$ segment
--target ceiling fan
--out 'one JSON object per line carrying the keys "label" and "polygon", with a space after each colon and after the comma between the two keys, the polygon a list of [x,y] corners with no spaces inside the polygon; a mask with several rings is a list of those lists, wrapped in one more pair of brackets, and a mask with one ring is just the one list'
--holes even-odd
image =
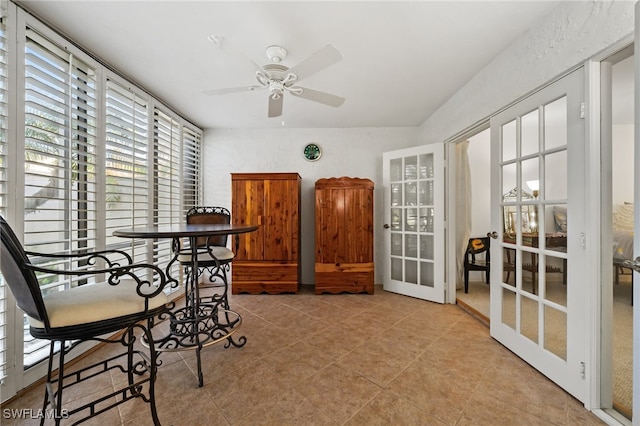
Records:
{"label": "ceiling fan", "polygon": [[[312,75],[342,60],[342,55],[335,47],[328,45],[293,67],[289,68],[279,63],[286,57],[287,51],[281,46],[274,45],[266,48],[266,54],[272,63],[261,66],[243,54],[245,58],[251,61],[256,69],[255,73],[258,85],[209,90],[202,92],[208,95],[219,95],[236,92],[268,89],[269,93],[268,110],[268,117],[278,117],[282,115],[284,94],[287,92],[294,96],[334,107],[339,107],[344,103],[345,98],[331,94],[295,85],[303,79]],[[224,52],[237,54],[241,53],[236,49],[222,36],[209,36],[208,39]]]}

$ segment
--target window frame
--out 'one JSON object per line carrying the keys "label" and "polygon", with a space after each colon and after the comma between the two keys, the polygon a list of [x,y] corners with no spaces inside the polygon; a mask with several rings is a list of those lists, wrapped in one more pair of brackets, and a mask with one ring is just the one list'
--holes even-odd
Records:
{"label": "window frame", "polygon": [[[178,156],[177,162],[179,166],[171,173],[178,173],[173,178],[176,182],[178,206],[171,219],[185,221],[184,209],[187,204],[198,203],[202,197],[201,176],[197,175],[187,200],[183,179],[183,158],[185,154],[185,129],[189,129],[199,137],[199,145],[189,145],[199,151],[192,154],[199,163],[202,153],[203,131],[181,115],[159,101],[147,90],[131,82],[108,65],[102,63],[91,54],[81,49],[71,41],[13,3],[8,1],[7,9],[1,11],[6,17],[6,44],[8,53],[3,57],[4,61],[0,65],[6,68],[9,82],[7,115],[6,152],[0,152],[5,162],[6,183],[4,189],[0,185],[0,211],[9,222],[20,240],[24,242],[25,230],[25,183],[24,179],[25,149],[25,58],[24,44],[27,26],[62,50],[68,52],[96,70],[95,169],[96,180],[94,221],[95,226],[92,249],[107,249],[106,208],[102,207],[106,200],[107,171],[106,166],[107,100],[106,91],[110,80],[135,93],[147,102],[148,124],[148,187],[147,224],[158,224],[154,215],[154,204],[155,195],[153,179],[154,151],[155,140],[153,130],[153,118],[156,110],[160,110],[176,123],[176,137],[171,141]],[[16,308],[13,297],[6,286],[0,292],[5,291],[4,319],[6,348],[7,375],[0,382],[3,401],[13,396],[21,389],[42,378],[46,371],[46,357],[29,368],[23,369],[23,313]],[[153,259],[153,244],[125,240],[115,245],[129,245],[147,249],[141,257]],[[200,163],[193,166],[200,173]],[[87,350],[92,344],[81,346]],[[83,352],[75,351],[76,356]],[[193,199],[194,192],[197,199]]]}

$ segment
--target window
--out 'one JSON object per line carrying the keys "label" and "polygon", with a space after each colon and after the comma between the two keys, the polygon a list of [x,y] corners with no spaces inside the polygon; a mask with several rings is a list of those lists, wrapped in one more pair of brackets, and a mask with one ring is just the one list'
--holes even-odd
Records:
{"label": "window", "polygon": [[191,208],[197,206],[199,202],[202,198],[200,181],[201,171],[201,161],[200,157],[201,153],[202,137],[202,131],[185,126],[183,129],[183,152],[182,156],[183,166],[183,181],[182,185],[183,191],[183,203],[184,215]]}
{"label": "window", "polygon": [[[181,207],[181,193],[182,181],[180,177],[181,167],[181,140],[180,123],[170,116],[157,109],[154,114],[154,201],[154,225],[168,225],[182,222],[184,217]],[[166,264],[171,258],[171,241],[167,239],[159,239],[154,242],[153,253],[154,263]],[[173,273],[177,273],[178,264],[176,262]]]}
{"label": "window", "polygon": [[139,243],[112,236],[113,231],[118,228],[145,225],[149,223],[149,122],[148,101],[142,96],[108,78],[106,90],[106,114],[105,160],[106,175],[105,187],[106,240],[109,247],[122,248],[128,244],[131,248],[130,254],[138,262],[146,261],[146,250],[144,242]]}
{"label": "window", "polygon": [[[113,237],[112,232],[118,228],[153,224],[157,225],[184,222],[186,209],[199,203],[201,198],[200,169],[202,131],[163,105],[143,89],[127,81],[17,7],[9,2],[7,19],[13,23],[5,27],[5,17],[0,22],[0,214],[8,218],[27,249],[51,253],[111,248],[128,250],[137,262],[154,262],[164,269],[171,258],[171,240],[151,242]],[[5,296],[12,300],[0,276],[0,372],[2,398],[6,399],[31,382],[42,377],[42,360],[48,356],[48,342],[31,338],[26,321],[14,324],[13,305],[5,303]],[[43,292],[53,292],[75,286],[93,284],[89,280],[53,275],[39,277]],[[77,269],[90,266],[49,262],[48,266]],[[7,99],[9,82],[17,95]]]}
{"label": "window", "polygon": [[[31,29],[26,30],[24,77],[25,156],[24,177],[24,244],[26,249],[39,252],[54,253],[96,248],[96,95],[96,70],[65,50],[58,47]],[[54,275],[39,276],[43,293],[60,291],[77,285],[88,284],[84,279]],[[34,339],[26,332],[24,346],[25,365],[29,366],[41,359],[43,355],[39,351],[48,343]],[[52,261],[48,266],[63,269],[79,268],[87,265],[74,265]]]}

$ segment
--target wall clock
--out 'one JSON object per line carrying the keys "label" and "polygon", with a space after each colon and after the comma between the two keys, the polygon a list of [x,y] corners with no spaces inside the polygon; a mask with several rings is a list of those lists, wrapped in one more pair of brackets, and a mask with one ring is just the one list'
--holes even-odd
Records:
{"label": "wall clock", "polygon": [[316,161],[321,157],[322,153],[321,148],[316,144],[312,143],[305,145],[303,152],[304,157],[309,161]]}

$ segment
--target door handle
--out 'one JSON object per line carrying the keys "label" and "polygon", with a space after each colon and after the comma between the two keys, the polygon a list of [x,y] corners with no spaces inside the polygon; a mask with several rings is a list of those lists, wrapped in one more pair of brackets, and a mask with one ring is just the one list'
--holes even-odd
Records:
{"label": "door handle", "polygon": [[497,239],[498,237],[498,233],[496,231],[492,231],[487,233],[487,237],[489,237],[493,239]]}
{"label": "door handle", "polygon": [[390,227],[390,225],[388,224],[384,224],[383,227],[385,229],[389,229]]}
{"label": "door handle", "polygon": [[623,262],[624,266],[633,270],[637,272],[640,272],[640,257],[638,257],[634,260],[627,260]]}

